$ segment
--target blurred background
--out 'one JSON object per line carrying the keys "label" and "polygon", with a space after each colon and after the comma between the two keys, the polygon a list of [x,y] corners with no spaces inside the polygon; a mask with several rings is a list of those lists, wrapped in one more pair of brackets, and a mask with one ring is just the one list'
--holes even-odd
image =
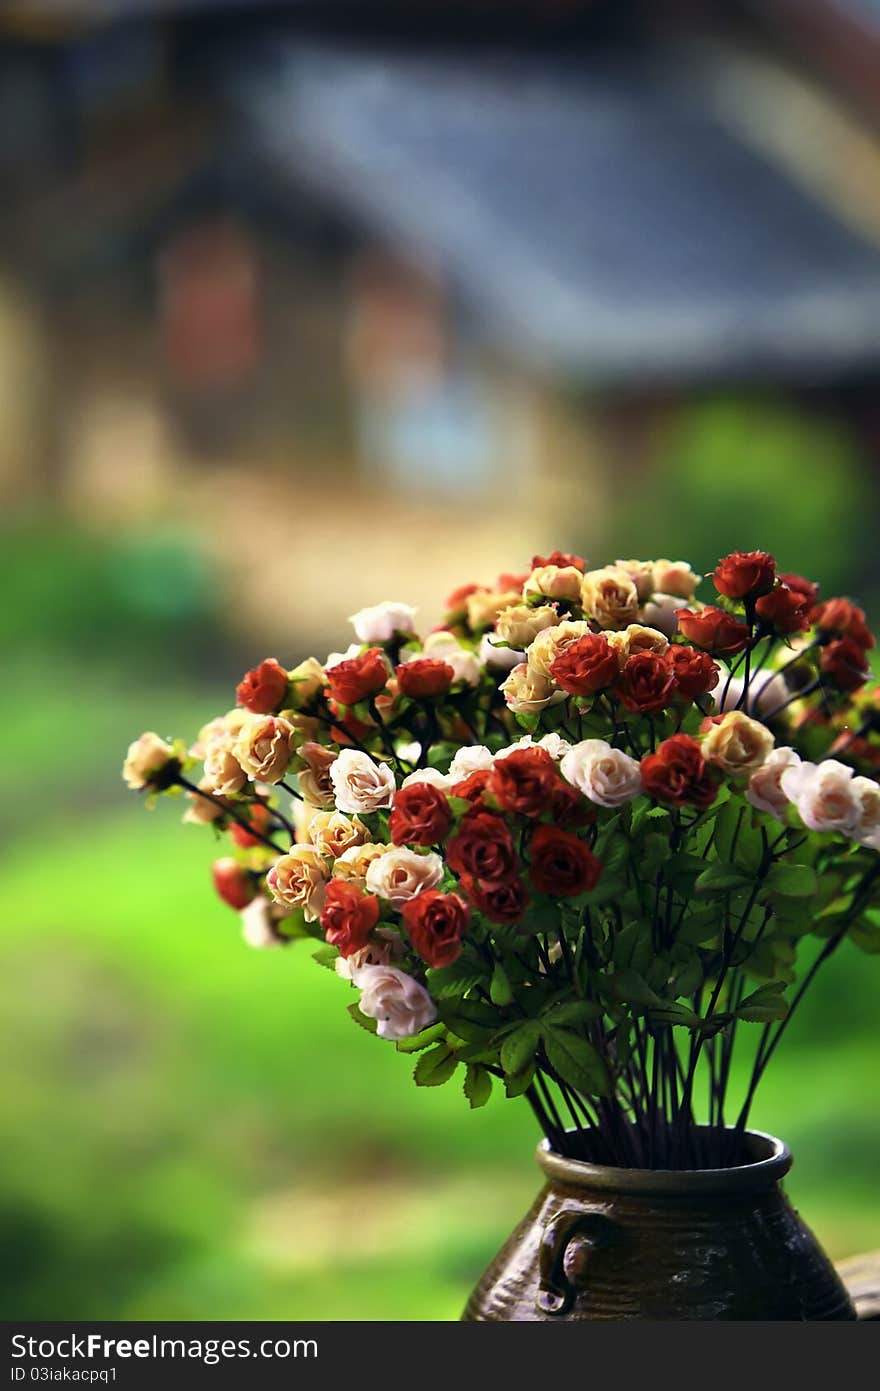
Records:
{"label": "blurred background", "polygon": [[[240,671],[270,653],[287,664],[346,644],[346,614],[387,597],[418,602],[426,626],[453,585],[520,568],[557,545],[602,563],[619,555],[685,558],[704,571],[731,547],[760,548],[880,614],[876,521],[880,450],[880,8],[873,0],[764,0],[760,3],[550,0],[405,5],[122,0],[7,0],[0,9],[0,600],[3,868],[0,890],[0,1037],[6,1077],[0,1102],[0,1307],[7,1318],[457,1318],[472,1283],[538,1188],[527,1108],[499,1102],[473,1116],[456,1090],[416,1091],[405,1060],[352,1027],[342,984],[299,951],[253,953],[208,884],[212,836],[179,824],[172,804],[147,817],[118,779],[124,746],[145,727],[190,738],[209,714],[229,707]],[[797,1155],[789,1190],[835,1258],[880,1245],[876,1023],[880,978],[854,949],[835,958],[760,1094],[755,1121],[788,1139]]]}

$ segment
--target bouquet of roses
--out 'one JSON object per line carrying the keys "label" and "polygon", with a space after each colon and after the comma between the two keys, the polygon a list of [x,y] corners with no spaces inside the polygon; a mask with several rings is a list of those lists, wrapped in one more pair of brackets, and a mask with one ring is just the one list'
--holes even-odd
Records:
{"label": "bouquet of roses", "polygon": [[[217,891],[242,917],[245,940],[255,947],[318,939],[317,962],[335,969],[358,995],[348,1009],[358,1023],[416,1058],[415,1082],[436,1087],[459,1075],[471,1106],[481,1106],[499,1082],[509,1097],[526,1096],[552,1146],[561,1153],[637,1167],[693,1167],[736,1156],[754,1092],[807,986],[846,936],[865,951],[880,951],[880,708],[868,681],[871,637],[862,610],[843,597],[820,602],[816,586],[797,574],[779,574],[771,554],[737,552],[718,562],[711,605],[695,600],[699,578],[686,563],[625,561],[591,571],[577,555],[536,556],[528,572],[458,589],[448,600],[442,625],[420,639],[412,607],[387,602],[354,615],[355,643],[346,651],[288,669],[269,657],[240,681],[235,709],[208,722],[191,747],[146,733],[130,747],[124,770],[127,785],[150,795],[187,797],[185,821],[211,825],[230,847],[212,866]],[[740,1024],[760,1025],[751,1035],[751,1076],[734,1126],[726,1110],[733,1051]],[[804,938],[819,939],[799,977],[797,960]]]}

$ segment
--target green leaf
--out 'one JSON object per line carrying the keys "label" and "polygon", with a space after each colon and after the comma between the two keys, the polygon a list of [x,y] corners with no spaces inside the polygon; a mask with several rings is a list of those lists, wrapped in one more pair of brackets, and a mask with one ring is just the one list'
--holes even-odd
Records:
{"label": "green leaf", "polygon": [[450,1079],[459,1063],[454,1052],[445,1044],[440,1044],[421,1054],[416,1064],[413,1075],[416,1085],[430,1087],[442,1085]]}
{"label": "green leaf", "polygon": [[783,994],[786,987],[786,982],[775,982],[760,987],[742,1000],[736,1011],[737,1018],[750,1022],[765,1022],[785,1018],[788,1012],[788,1005]]}
{"label": "green leaf", "polygon": [[491,1076],[485,1068],[475,1064],[468,1064],[463,1087],[465,1097],[469,1102],[471,1109],[476,1109],[485,1105],[490,1098],[492,1087],[492,1081]]}
{"label": "green leaf", "polygon": [[436,1001],[465,995],[470,990],[487,981],[488,973],[483,963],[467,958],[463,955],[451,964],[442,968],[432,969],[427,972],[427,980],[429,991]]}
{"label": "green leaf", "polygon": [[339,958],[339,952],[337,948],[329,945],[325,945],[317,950],[312,955],[314,960],[320,965],[331,970],[335,970],[335,963]]}
{"label": "green leaf", "polygon": [[810,865],[775,863],[766,876],[765,884],[768,889],[783,896],[797,898],[814,896],[818,892],[819,882],[815,871]]}
{"label": "green leaf", "polygon": [[319,922],[306,922],[302,909],[296,909],[282,919],[276,924],[278,933],[286,939],[291,940],[299,940],[309,938],[322,940],[322,931]]}
{"label": "green leaf", "polygon": [[661,1001],[656,993],[639,973],[631,969],[615,970],[615,972],[608,980],[608,987],[613,997],[623,1003],[650,1007],[660,1005]]}
{"label": "green leaf", "polygon": [[604,1012],[602,1006],[592,1001],[580,1000],[552,1004],[542,1013],[542,1021],[552,1026],[573,1026],[585,1023],[589,1023],[601,1018]]}
{"label": "green leaf", "polygon": [[490,998],[493,1004],[502,1008],[512,1003],[513,993],[507,973],[501,962],[496,962],[490,986]]}
{"label": "green leaf", "polygon": [[501,1065],[506,1074],[513,1075],[521,1073],[533,1059],[541,1036],[541,1027],[536,1021],[528,1020],[520,1025],[503,1040],[500,1052]]}
{"label": "green leaf", "polygon": [[459,1038],[469,1042],[483,1042],[489,1034],[495,1033],[502,1023],[502,1017],[497,1009],[476,1000],[464,999],[450,1002],[440,1002],[440,1015],[447,1028]]}
{"label": "green leaf", "polygon": [[697,894],[723,894],[739,888],[748,887],[753,881],[753,877],[738,869],[732,864],[718,861],[708,865],[696,879],[694,889]]}
{"label": "green leaf", "polygon": [[658,1008],[650,1009],[647,1013],[647,1017],[652,1024],[656,1023],[693,1028],[699,1027],[701,1023],[700,1017],[691,1009],[675,1001],[668,1001],[661,1004]]}
{"label": "green leaf", "polygon": [[610,1080],[604,1063],[598,1052],[586,1039],[566,1029],[544,1026],[544,1046],[550,1065],[564,1082],[587,1094],[607,1095],[610,1091]]}
{"label": "green leaf", "polygon": [[535,1063],[530,1063],[523,1071],[517,1074],[506,1076],[504,1083],[507,1098],[512,1099],[523,1095],[532,1084],[535,1072]]}
{"label": "green leaf", "polygon": [[353,1021],[368,1032],[375,1035],[378,1021],[363,1014],[355,1001],[347,1007],[348,1012]]}
{"label": "green leaf", "polygon": [[416,1053],[426,1048],[444,1038],[446,1031],[445,1026],[441,1023],[435,1023],[413,1036],[398,1040],[396,1044],[397,1051],[406,1054]]}

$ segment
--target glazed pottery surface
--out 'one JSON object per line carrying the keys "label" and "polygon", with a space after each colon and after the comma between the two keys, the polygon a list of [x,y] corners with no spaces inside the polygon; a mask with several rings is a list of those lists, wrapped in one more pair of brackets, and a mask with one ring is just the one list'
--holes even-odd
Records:
{"label": "glazed pottery surface", "polygon": [[685,1171],[617,1169],[564,1158],[551,1151],[545,1140],[538,1148],[538,1163],[548,1178],[545,1187],[483,1276],[469,1299],[463,1318],[476,1321],[511,1321],[635,1319],[852,1320],[856,1314],[844,1287],[827,1257],[782,1190],[781,1181],[791,1165],[791,1154],[783,1143],[759,1132],[748,1132],[746,1139],[750,1162],[736,1167]]}

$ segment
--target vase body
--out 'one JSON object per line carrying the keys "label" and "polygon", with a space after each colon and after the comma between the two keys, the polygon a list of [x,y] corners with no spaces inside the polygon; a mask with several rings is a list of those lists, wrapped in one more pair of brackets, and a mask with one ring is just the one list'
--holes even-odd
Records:
{"label": "vase body", "polygon": [[685,1171],[616,1169],[563,1158],[551,1151],[545,1140],[538,1148],[538,1161],[548,1181],[533,1205],[493,1261],[470,1296],[463,1318],[476,1321],[579,1321],[621,1319],[809,1320],[854,1319],[855,1313],[844,1286],[816,1240],[786,1198],[780,1183],[792,1161],[783,1143],[756,1131],[745,1136],[750,1162],[733,1168]]}

